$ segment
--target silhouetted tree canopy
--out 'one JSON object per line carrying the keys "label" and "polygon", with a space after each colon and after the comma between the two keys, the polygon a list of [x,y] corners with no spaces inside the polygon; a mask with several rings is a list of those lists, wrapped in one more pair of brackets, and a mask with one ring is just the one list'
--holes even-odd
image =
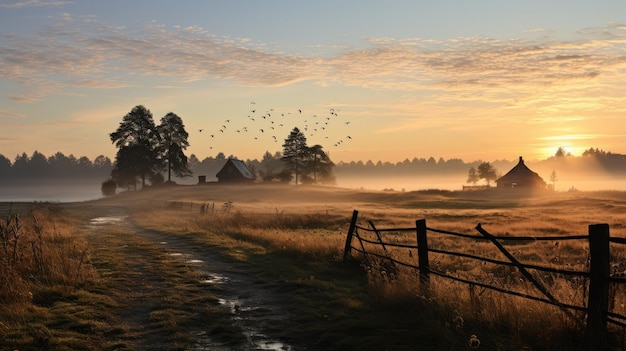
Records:
{"label": "silhouetted tree canopy", "polygon": [[313,184],[321,184],[334,185],[336,181],[332,171],[334,164],[323,150],[322,146],[318,144],[306,149],[306,158],[304,162],[308,176],[312,175],[312,180]]}
{"label": "silhouetted tree canopy", "polygon": [[146,179],[155,173],[161,171],[163,167],[159,159],[160,137],[153,120],[152,114],[148,109],[141,105],[136,105],[129,113],[125,115],[117,130],[110,134],[110,140],[118,147],[114,168],[111,174],[112,178],[116,180],[120,186],[132,186],[138,177],[144,187],[146,183]]}
{"label": "silhouetted tree canopy", "polygon": [[466,182],[475,185],[480,179],[480,178],[475,168],[473,167],[471,167],[468,172],[468,177]]}
{"label": "silhouetted tree canopy", "polygon": [[306,137],[296,126],[286,139],[283,145],[283,153],[282,160],[286,162],[286,168],[295,174],[295,183],[298,184],[300,179],[299,175],[305,167],[304,162],[308,150]]}
{"label": "silhouetted tree canopy", "polygon": [[162,146],[161,148],[168,173],[168,182],[171,181],[171,175],[173,171],[175,176],[182,178],[190,176],[192,173],[189,167],[188,160],[183,151],[189,146],[188,138],[188,134],[185,129],[182,119],[174,113],[170,112],[163,117],[160,124],[157,128],[160,138]]}
{"label": "silhouetted tree canopy", "polygon": [[485,179],[487,183],[487,187],[488,186],[490,185],[490,181],[494,181],[497,179],[497,175],[496,170],[489,162],[483,162],[477,167],[478,177],[481,179]]}

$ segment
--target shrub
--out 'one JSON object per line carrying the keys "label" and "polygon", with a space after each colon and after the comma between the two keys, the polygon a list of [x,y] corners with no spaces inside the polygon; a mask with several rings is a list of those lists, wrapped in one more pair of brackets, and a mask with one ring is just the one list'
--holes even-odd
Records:
{"label": "shrub", "polygon": [[112,196],[116,194],[117,185],[116,181],[112,179],[108,179],[102,183],[101,191],[104,196]]}

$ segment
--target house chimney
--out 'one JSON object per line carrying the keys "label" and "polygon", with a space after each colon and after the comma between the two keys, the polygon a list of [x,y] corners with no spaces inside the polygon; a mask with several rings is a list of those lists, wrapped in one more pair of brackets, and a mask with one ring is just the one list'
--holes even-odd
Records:
{"label": "house chimney", "polygon": [[524,164],[524,162],[522,156],[519,156],[519,164]]}

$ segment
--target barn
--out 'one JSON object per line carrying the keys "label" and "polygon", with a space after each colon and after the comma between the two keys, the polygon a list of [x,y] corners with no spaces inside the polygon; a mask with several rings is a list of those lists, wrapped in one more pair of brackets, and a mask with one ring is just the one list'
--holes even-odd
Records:
{"label": "barn", "polygon": [[242,161],[234,158],[229,158],[225,164],[222,168],[216,175],[218,179],[218,183],[251,183],[255,181],[256,177],[252,173]]}
{"label": "barn", "polygon": [[496,180],[497,188],[509,189],[514,188],[546,188],[546,183],[538,174],[531,170],[525,165],[522,157],[520,155],[518,164],[503,176]]}

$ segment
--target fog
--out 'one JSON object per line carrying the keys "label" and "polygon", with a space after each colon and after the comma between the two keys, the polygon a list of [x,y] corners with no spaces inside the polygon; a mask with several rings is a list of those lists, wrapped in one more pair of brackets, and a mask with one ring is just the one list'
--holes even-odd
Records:
{"label": "fog", "polygon": [[9,184],[2,184],[0,187],[0,202],[32,202],[36,201],[45,202],[77,202],[97,199],[102,197],[100,180],[87,180],[79,179],[75,180],[62,182],[61,181],[34,183],[30,182],[21,184],[16,182]]}
{"label": "fog", "polygon": [[[471,185],[466,183],[467,175],[459,176],[454,176],[445,175],[441,176],[421,177],[396,177],[392,176],[386,177],[345,177],[337,179],[337,186],[342,187],[359,189],[378,190],[410,191],[436,189],[453,191],[458,190],[462,190],[464,185]],[[573,190],[584,191],[613,190],[626,191],[626,177],[621,177],[606,175],[598,175],[583,177],[579,175],[562,176],[557,175],[558,180],[554,183],[555,191],[569,191]],[[551,184],[549,176],[543,176],[546,183]],[[486,181],[482,180],[475,185],[486,185]],[[491,182],[491,186],[495,186],[495,182]]]}
{"label": "fog", "polygon": [[[76,202],[92,200],[103,197],[101,193],[101,180],[73,180],[69,182],[49,182],[22,184],[17,183],[0,185],[0,202]],[[458,176],[442,175],[444,176],[416,177],[399,176],[377,177],[357,177],[349,176],[337,177],[336,187],[356,189],[396,191],[412,191],[434,189],[457,191],[462,189],[466,182],[466,175]],[[556,191],[562,192],[575,190],[582,191],[613,190],[626,191],[626,177],[594,174],[586,177],[564,174],[558,176],[558,180],[554,183]],[[187,178],[185,183],[190,184],[196,183],[192,178]],[[550,185],[549,175],[540,174]],[[476,185],[485,185],[484,180]]]}

